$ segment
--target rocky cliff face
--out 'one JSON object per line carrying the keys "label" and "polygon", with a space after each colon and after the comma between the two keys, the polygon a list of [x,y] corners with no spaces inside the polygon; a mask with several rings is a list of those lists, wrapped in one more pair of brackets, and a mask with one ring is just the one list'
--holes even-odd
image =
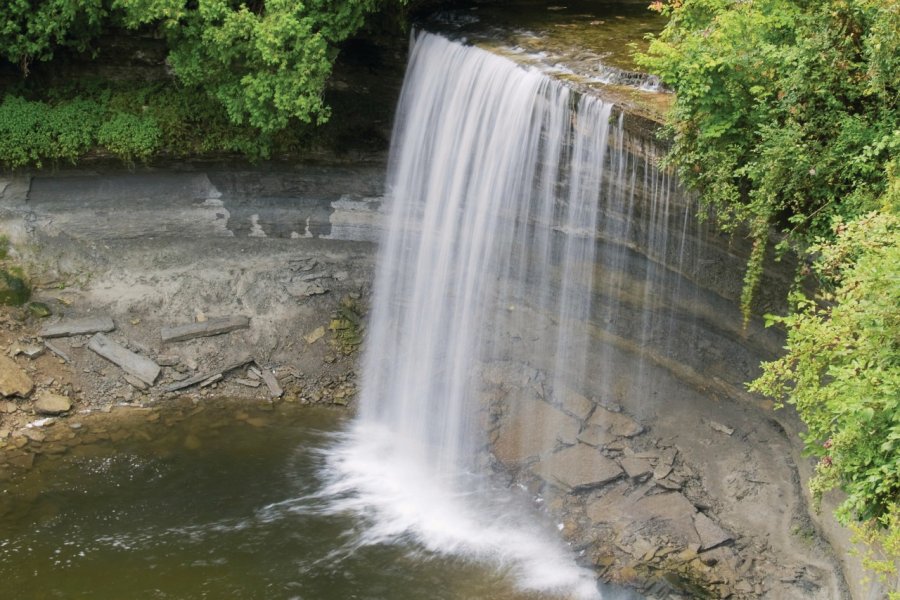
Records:
{"label": "rocky cliff face", "polygon": [[[837,598],[847,593],[836,561],[810,517],[798,474],[796,438],[791,437],[796,424],[789,414],[773,413],[770,403],[746,393],[742,386],[756,375],[759,362],[773,357],[782,343],[780,332],[765,329],[756,317],[745,328],[737,305],[748,247],[719,235],[709,222],[699,223],[694,200],[654,166],[657,152],[652,139],[631,135],[625,147],[634,170],[611,177],[607,193],[623,202],[603,201],[593,279],[591,317],[578,325],[590,333],[587,371],[579,390],[559,386],[561,364],[549,353],[536,360],[534,348],[553,348],[554,315],[543,314],[526,300],[510,309],[510,317],[488,325],[512,340],[509,351],[484,364],[480,375],[486,408],[482,419],[490,433],[490,459],[498,473],[533,493],[538,503],[559,522],[563,534],[606,579],[637,586],[656,597]],[[770,311],[778,308],[791,279],[791,265],[771,263],[760,303]]]}

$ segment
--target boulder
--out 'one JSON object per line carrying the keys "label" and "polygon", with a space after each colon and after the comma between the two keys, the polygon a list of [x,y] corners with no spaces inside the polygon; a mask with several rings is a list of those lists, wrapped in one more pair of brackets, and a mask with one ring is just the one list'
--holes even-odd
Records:
{"label": "boulder", "polygon": [[33,381],[17,363],[8,357],[0,355],[0,396],[7,397],[15,396],[26,397],[30,394],[34,386]]}
{"label": "boulder", "polygon": [[42,392],[37,397],[34,403],[34,409],[37,414],[46,415],[58,415],[68,411],[73,407],[70,398],[49,392]]}

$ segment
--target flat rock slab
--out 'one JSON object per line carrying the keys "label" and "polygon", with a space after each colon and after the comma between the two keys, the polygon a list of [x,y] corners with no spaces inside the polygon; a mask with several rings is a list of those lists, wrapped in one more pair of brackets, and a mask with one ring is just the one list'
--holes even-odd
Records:
{"label": "flat rock slab", "polygon": [[672,537],[678,539],[683,545],[698,544],[700,540],[694,525],[694,516],[697,512],[696,508],[685,496],[677,492],[668,492],[660,494],[645,496],[633,504],[629,511],[629,517],[635,521],[650,522],[652,521],[659,524],[664,532]]}
{"label": "flat rock slab", "polygon": [[601,448],[616,441],[619,438],[606,430],[606,428],[592,425],[585,428],[578,436],[578,440],[589,445]]}
{"label": "flat rock slab", "polygon": [[616,436],[629,438],[644,432],[643,426],[633,419],[623,414],[610,411],[603,408],[598,408],[592,415],[588,422],[588,425],[599,427]]}
{"label": "flat rock slab", "polygon": [[515,466],[532,457],[550,453],[561,443],[573,444],[581,426],[576,419],[538,398],[531,389],[521,388],[516,392],[511,393],[510,411],[502,417],[497,438],[493,446],[494,455],[507,467]]}
{"label": "flat rock slab", "polygon": [[280,398],[284,393],[284,392],[274,374],[270,369],[266,368],[258,363],[256,363],[260,371],[262,380],[266,385],[269,391],[270,396],[274,398]]}
{"label": "flat rock slab", "polygon": [[217,335],[248,328],[250,321],[249,317],[239,316],[212,318],[202,322],[191,323],[178,326],[162,328],[160,333],[163,343],[183,341],[195,338]]}
{"label": "flat rock slab", "polygon": [[25,397],[29,395],[33,389],[34,385],[32,380],[18,364],[10,358],[6,356],[0,355],[0,396],[6,397],[17,396]]}
{"label": "flat rock slab", "polygon": [[39,394],[34,404],[34,409],[37,414],[55,416],[67,412],[72,408],[72,403],[70,399],[64,396],[45,391]]}
{"label": "flat rock slab", "polygon": [[700,551],[709,550],[732,540],[732,536],[726,532],[706,515],[698,511],[694,516],[694,522],[695,528],[700,538]]}
{"label": "flat rock slab", "polygon": [[221,377],[228,372],[241,367],[253,361],[252,357],[246,356],[236,361],[230,363],[215,371],[208,372],[166,385],[161,388],[163,392],[173,392],[195,385],[199,384],[217,376]]}
{"label": "flat rock slab", "polygon": [[580,490],[594,488],[604,485],[616,479],[622,474],[622,470],[617,463],[601,454],[596,448],[583,444],[576,445],[562,450],[537,463],[533,468],[534,473],[549,483],[571,490]]}
{"label": "flat rock slab", "polygon": [[627,457],[620,460],[620,464],[630,478],[635,479],[639,479],[647,476],[652,472],[653,468],[650,462],[646,459],[633,457]]}
{"label": "flat rock slab", "polygon": [[88,344],[89,349],[117,365],[127,373],[135,377],[149,385],[153,385],[160,372],[160,367],[154,361],[133,352],[102,334],[98,333],[92,337]]}
{"label": "flat rock slab", "polygon": [[115,326],[113,320],[107,316],[65,320],[43,327],[40,332],[40,335],[45,338],[49,338],[109,332],[114,330]]}
{"label": "flat rock slab", "polygon": [[594,403],[584,395],[567,387],[563,387],[559,393],[557,398],[563,410],[573,415],[580,420],[585,420],[593,409]]}

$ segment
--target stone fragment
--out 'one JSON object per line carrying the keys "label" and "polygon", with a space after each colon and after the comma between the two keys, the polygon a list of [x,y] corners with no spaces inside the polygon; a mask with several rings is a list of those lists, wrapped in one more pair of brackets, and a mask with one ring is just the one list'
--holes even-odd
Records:
{"label": "stone fragment", "polygon": [[46,435],[38,429],[30,428],[25,428],[21,433],[29,440],[35,442],[42,442],[46,439]]}
{"label": "stone fragment", "polygon": [[163,342],[166,343],[183,341],[199,337],[211,336],[248,328],[250,321],[249,317],[239,316],[230,316],[210,319],[200,322],[190,323],[178,326],[161,328],[160,334]]}
{"label": "stone fragment", "polygon": [[703,512],[698,512],[694,517],[694,525],[699,536],[701,545],[700,551],[706,551],[721,545],[733,539],[731,535],[726,532],[707,516]]}
{"label": "stone fragment", "polygon": [[72,407],[72,403],[70,399],[64,396],[45,391],[38,394],[34,404],[34,409],[37,414],[46,415],[58,415],[69,411]]}
{"label": "stone fragment", "polygon": [[87,345],[89,349],[117,365],[125,371],[149,385],[153,385],[160,372],[160,367],[154,361],[133,352],[102,334],[98,333],[93,336]]}
{"label": "stone fragment", "polygon": [[42,346],[31,344],[22,348],[21,352],[28,358],[33,360],[37,358],[43,354],[46,349]]}
{"label": "stone fragment", "polygon": [[173,367],[179,364],[180,360],[179,356],[170,354],[168,355],[161,355],[157,356],[156,361],[160,366]]}
{"label": "stone fragment", "polygon": [[17,396],[26,397],[30,394],[33,389],[34,385],[32,380],[16,362],[10,358],[0,355],[0,396],[5,397]]}
{"label": "stone fragment", "polygon": [[563,387],[557,398],[563,410],[573,415],[580,420],[585,420],[593,409],[594,403],[584,395],[567,387]]}
{"label": "stone fragment", "polygon": [[710,420],[708,423],[710,427],[714,430],[725,434],[730,436],[734,433],[734,429],[718,422]]}
{"label": "stone fragment", "polygon": [[235,378],[233,381],[238,384],[249,387],[254,388],[258,388],[260,385],[260,381],[241,378]]}
{"label": "stone fragment", "polygon": [[658,486],[664,489],[671,490],[681,490],[682,486],[682,483],[668,479],[657,479],[654,483]]}
{"label": "stone fragment", "polygon": [[695,506],[680,493],[676,492],[669,492],[660,494],[645,496],[633,504],[629,511],[629,517],[635,521],[655,521],[665,534],[677,540],[684,545],[700,543],[700,539],[694,526],[693,518],[696,512]]}
{"label": "stone fragment", "polygon": [[217,375],[223,375],[228,372],[241,367],[252,361],[251,357],[247,356],[228,364],[216,371],[206,373],[195,376],[160,387],[163,392],[172,392],[198,384],[207,380]]}
{"label": "stone fragment", "polygon": [[320,339],[325,336],[325,326],[320,326],[305,336],[304,335],[304,340],[309,344],[313,344]]}
{"label": "stone fragment", "polygon": [[268,369],[257,363],[260,371],[262,379],[268,388],[270,396],[274,398],[280,398],[284,393],[284,392],[274,374],[270,369]]}
{"label": "stone fragment", "polygon": [[45,338],[49,338],[110,332],[116,328],[111,318],[107,316],[100,317],[92,317],[64,320],[54,324],[47,325],[41,329],[40,335]]}
{"label": "stone fragment", "polygon": [[600,427],[591,425],[585,428],[578,436],[578,440],[586,444],[600,448],[604,447],[618,439],[616,436],[608,432],[605,427]]}
{"label": "stone fragment", "polygon": [[612,412],[603,408],[598,408],[592,415],[587,424],[599,427],[616,436],[629,438],[638,435],[644,431],[643,426],[633,419],[621,413]]}
{"label": "stone fragment", "polygon": [[616,462],[602,455],[596,448],[583,444],[578,444],[574,446],[566,448],[538,462],[532,469],[534,473],[549,483],[571,490],[582,490],[599,487],[616,479],[622,474],[622,470]]}
{"label": "stone fragment", "polygon": [[674,447],[669,447],[664,450],[660,455],[658,465],[663,465],[672,466],[674,462],[677,455],[677,451]]}
{"label": "stone fragment", "polygon": [[511,401],[508,413],[502,417],[493,450],[496,457],[505,465],[509,467],[517,465],[530,458],[551,452],[561,443],[570,444],[575,442],[580,426],[577,420],[542,400],[529,389],[520,389],[521,395],[510,395]]}
{"label": "stone fragment", "polygon": [[199,383],[199,387],[203,388],[211,385],[223,379],[223,375],[220,373],[218,373]]}
{"label": "stone fragment", "polygon": [[657,465],[653,472],[653,477],[657,480],[661,480],[667,477],[671,473],[673,469],[671,465],[664,462],[660,461]]}
{"label": "stone fragment", "polygon": [[144,390],[148,389],[148,385],[143,381],[136,377],[126,373],[124,376],[125,381],[135,388],[139,390]]}
{"label": "stone fragment", "polygon": [[652,467],[649,461],[645,459],[632,457],[627,457],[620,460],[619,463],[630,478],[636,480],[644,478],[650,475]]}
{"label": "stone fragment", "polygon": [[286,292],[290,295],[296,298],[302,298],[325,294],[330,290],[315,281],[292,281],[286,287]]}
{"label": "stone fragment", "polygon": [[33,317],[38,318],[44,318],[49,317],[52,313],[48,305],[44,303],[40,302],[30,302],[27,306],[28,311]]}

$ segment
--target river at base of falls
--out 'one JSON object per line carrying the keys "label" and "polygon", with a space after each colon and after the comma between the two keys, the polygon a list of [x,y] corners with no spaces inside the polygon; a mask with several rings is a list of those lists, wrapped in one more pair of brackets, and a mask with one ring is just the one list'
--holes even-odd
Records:
{"label": "river at base of falls", "polygon": [[161,410],[156,420],[135,409],[136,420],[107,415],[102,420],[74,417],[56,423],[45,431],[67,432],[72,421],[83,424],[72,439],[59,444],[46,442],[32,469],[0,483],[0,598],[186,599],[473,599],[522,600],[555,597],[522,591],[512,571],[502,565],[470,561],[462,557],[434,552],[410,539],[382,543],[363,537],[369,529],[356,512],[340,510],[324,489],[330,476],[325,466],[335,439],[346,425],[339,412],[286,405],[274,408],[223,405],[200,410],[190,405],[184,410]]}

